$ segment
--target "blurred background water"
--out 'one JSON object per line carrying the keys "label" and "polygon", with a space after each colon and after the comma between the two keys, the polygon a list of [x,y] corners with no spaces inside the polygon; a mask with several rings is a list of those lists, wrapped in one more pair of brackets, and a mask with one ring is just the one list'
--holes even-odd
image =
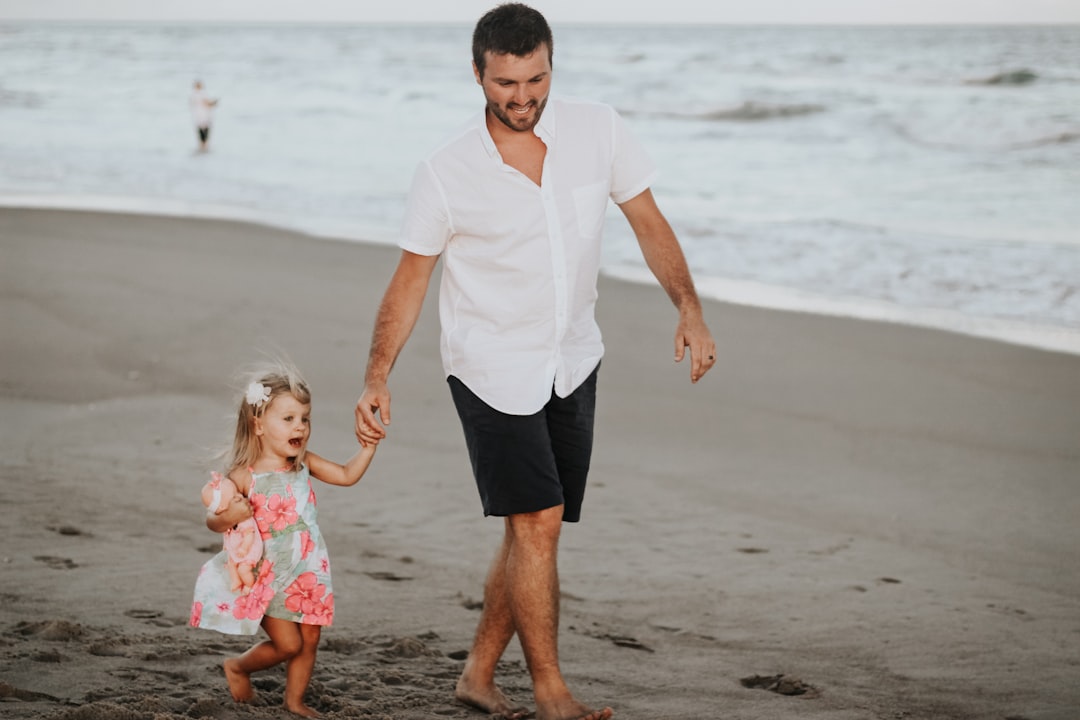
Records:
{"label": "blurred background water", "polygon": [[[915,323],[1080,353],[1080,27],[913,27],[555,26],[555,92],[609,102],[625,115],[661,168],[654,193],[679,234],[703,294],[739,302]],[[248,219],[345,239],[394,243],[413,168],[450,130],[483,106],[470,66],[470,26],[193,25],[0,23],[0,205],[109,208]],[[613,207],[605,238],[605,272],[637,281],[648,277],[629,229]],[[198,154],[186,100],[196,77],[220,100],[208,154]]]}

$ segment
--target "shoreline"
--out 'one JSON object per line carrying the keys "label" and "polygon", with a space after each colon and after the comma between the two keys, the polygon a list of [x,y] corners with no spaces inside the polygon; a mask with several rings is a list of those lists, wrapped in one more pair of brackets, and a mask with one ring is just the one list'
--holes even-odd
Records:
{"label": "shoreline", "polygon": [[[870,298],[830,296],[803,290],[749,281],[705,276],[695,274],[695,283],[702,298],[742,306],[885,323],[937,330],[1053,352],[1080,356],[1080,327],[1040,324],[993,317],[975,316],[948,309],[906,306]],[[274,217],[266,213],[244,208],[166,199],[117,196],[12,195],[0,193],[0,208],[92,212],[239,222],[293,232],[325,240],[396,247],[393,230],[366,227],[359,223],[318,222],[299,223],[289,217]],[[631,283],[656,286],[655,280],[645,267],[602,267],[602,275]]]}

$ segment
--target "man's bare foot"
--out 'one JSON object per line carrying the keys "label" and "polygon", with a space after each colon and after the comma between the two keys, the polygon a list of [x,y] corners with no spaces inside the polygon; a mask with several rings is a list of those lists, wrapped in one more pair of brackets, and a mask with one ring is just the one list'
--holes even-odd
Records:
{"label": "man's bare foot", "polygon": [[600,710],[593,710],[577,701],[572,696],[542,705],[538,703],[536,716],[538,720],[608,720],[613,717],[614,713],[610,707],[606,707]]}
{"label": "man's bare foot", "polygon": [[283,704],[284,710],[303,717],[318,718],[322,717],[318,712],[302,703],[295,706],[291,706],[287,703]]}
{"label": "man's bare foot", "polygon": [[494,716],[509,720],[522,720],[533,716],[526,707],[514,705],[502,692],[498,687],[493,684],[486,688],[472,688],[463,677],[458,681],[455,691],[455,698],[459,701]]}
{"label": "man's bare foot", "polygon": [[249,674],[245,673],[238,668],[239,663],[237,659],[231,658],[224,661],[223,665],[223,669],[232,698],[237,702],[250,702],[254,697],[254,690],[251,683]]}

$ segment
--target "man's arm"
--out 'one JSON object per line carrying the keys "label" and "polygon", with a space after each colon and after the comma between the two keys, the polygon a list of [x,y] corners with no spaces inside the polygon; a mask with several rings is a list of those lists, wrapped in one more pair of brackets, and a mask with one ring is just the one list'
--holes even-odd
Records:
{"label": "man's arm", "polygon": [[674,232],[658,207],[650,189],[646,190],[619,206],[629,222],[639,243],[646,263],[678,310],[679,320],[675,335],[675,361],[683,360],[685,348],[689,347],[691,355],[691,381],[696,383],[715,363],[716,345],[704,320],[701,306],[684,256]]}
{"label": "man's arm", "polygon": [[385,431],[375,419],[378,412],[383,425],[390,425],[390,394],[387,384],[389,374],[401,350],[404,346],[420,314],[430,279],[439,256],[426,256],[403,251],[399,264],[384,295],[377,315],[365,377],[365,386],[356,406],[356,435],[362,445],[376,443],[385,437]]}

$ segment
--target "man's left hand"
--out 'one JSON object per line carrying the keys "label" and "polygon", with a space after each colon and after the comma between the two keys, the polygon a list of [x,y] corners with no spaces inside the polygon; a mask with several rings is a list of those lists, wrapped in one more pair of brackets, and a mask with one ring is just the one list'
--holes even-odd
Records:
{"label": "man's left hand", "polygon": [[702,317],[689,317],[681,316],[675,335],[675,361],[681,363],[688,347],[691,355],[690,376],[691,382],[695,383],[705,375],[715,364],[716,347],[715,342]]}

